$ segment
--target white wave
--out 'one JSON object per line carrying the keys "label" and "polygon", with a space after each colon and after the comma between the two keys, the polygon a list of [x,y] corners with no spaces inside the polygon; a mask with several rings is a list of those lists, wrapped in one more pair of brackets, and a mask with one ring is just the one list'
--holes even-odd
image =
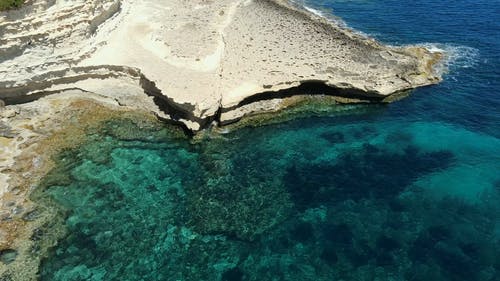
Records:
{"label": "white wave", "polygon": [[446,67],[450,69],[469,68],[476,66],[479,61],[480,53],[478,49],[466,46],[453,44],[431,43],[425,43],[420,45],[432,52],[438,52],[443,53],[444,57],[443,63]]}
{"label": "white wave", "polygon": [[[478,49],[462,45],[446,43],[419,43],[421,44],[416,44],[400,46],[399,47],[423,47],[433,53],[439,53],[443,54],[443,59],[438,64],[434,66],[434,71],[440,75],[446,75],[453,80],[457,80],[457,76],[460,72],[460,70],[475,67],[479,61],[480,53]],[[392,47],[398,47],[389,45]]]}
{"label": "white wave", "polygon": [[457,74],[460,73],[460,70],[475,67],[479,61],[480,53],[478,49],[462,45],[451,44],[435,43],[424,43],[418,45],[426,48],[431,52],[438,52],[443,54],[443,60],[439,64],[435,66],[435,71],[440,75],[447,74],[450,79],[455,80],[457,79]]}
{"label": "white wave", "polygon": [[[466,46],[454,44],[432,43],[415,44],[424,47],[432,52],[439,52],[443,54],[444,58],[439,66],[437,66],[437,72],[446,73],[450,71],[467,68],[475,67],[479,61],[480,53],[478,49]],[[335,16],[332,12],[324,11],[310,7],[308,1],[302,0],[291,0],[296,4],[301,6],[306,10],[316,15],[324,18],[334,23],[338,26],[342,28],[348,29],[352,32],[366,38],[377,38],[379,34],[368,34],[356,29],[351,28],[346,22],[339,17]],[[398,47],[397,45],[392,47]]]}
{"label": "white wave", "polygon": [[308,11],[320,17],[326,18],[324,13],[321,11],[304,5],[303,7]]}
{"label": "white wave", "polygon": [[291,0],[292,2],[308,11],[333,23],[338,26],[344,29],[348,29],[351,32],[362,36],[363,37],[369,38],[373,38],[375,37],[371,35],[358,30],[351,27],[341,18],[337,16],[330,10],[320,10],[312,7],[305,4],[305,1],[293,0]]}

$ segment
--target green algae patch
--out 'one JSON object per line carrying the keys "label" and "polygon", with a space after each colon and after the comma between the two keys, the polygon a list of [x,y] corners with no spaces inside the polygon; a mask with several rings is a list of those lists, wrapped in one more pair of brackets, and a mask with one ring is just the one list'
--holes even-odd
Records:
{"label": "green algae patch", "polygon": [[[109,119],[87,129],[87,134],[84,141],[66,147],[55,155],[53,168],[45,177],[33,197],[34,201],[47,206],[53,206],[65,220],[64,225],[54,226],[63,228],[65,232],[64,238],[61,242],[67,250],[56,250],[50,254],[42,269],[42,280],[71,280],[75,275],[85,279],[94,276],[104,276],[106,280],[121,279],[123,274],[132,279],[143,278],[158,280],[175,277],[184,280],[203,280],[208,274],[213,281],[237,265],[241,251],[246,251],[249,242],[254,241],[271,228],[282,222],[289,216],[292,205],[287,193],[276,180],[258,170],[242,176],[237,173],[238,161],[251,161],[246,159],[233,160],[236,150],[222,151],[227,141],[206,141],[192,144],[187,138],[155,126],[124,117]],[[73,251],[75,264],[67,267],[54,261]],[[125,268],[123,272],[113,270],[114,265]],[[57,272],[53,272],[52,267],[64,266]],[[91,264],[84,264],[87,259],[96,261]],[[189,264],[189,267],[179,267],[179,264]],[[207,270],[207,264],[215,265]],[[86,247],[96,250],[97,255]],[[141,236],[147,233],[148,240]]]}
{"label": "green algae patch", "polygon": [[[224,254],[235,250],[219,235],[203,236],[189,228],[189,211],[185,203],[187,190],[200,182],[202,170],[197,160],[198,156],[186,140],[155,126],[145,129],[144,123],[138,124],[135,119],[110,119],[102,123],[86,141],[57,155],[56,166],[43,182],[44,186],[37,195],[39,202],[46,200],[50,201],[65,213],[67,236],[60,242],[69,246],[68,251],[75,253],[70,266],[50,262],[58,256],[70,253],[65,250],[55,250],[42,269],[42,280],[72,280],[76,278],[104,280],[121,279],[123,274],[132,279],[148,278],[180,278],[188,274],[202,278],[206,274],[203,264],[220,264],[218,269],[213,269],[215,274],[226,267],[235,265],[236,261],[224,261]],[[63,269],[54,274],[49,269],[63,265]],[[181,271],[175,268],[180,264],[191,264]],[[113,266],[122,267],[117,271],[110,271]],[[85,264],[86,259],[95,260],[92,264]],[[80,243],[72,247],[65,243]],[[151,254],[154,259],[150,260],[145,253]],[[87,251],[87,246],[98,252]],[[144,233],[149,239],[142,239]],[[72,159],[66,163],[63,159]]]}
{"label": "green algae patch", "polygon": [[26,1],[24,0],[0,0],[0,11],[2,11],[10,9],[18,8]]}

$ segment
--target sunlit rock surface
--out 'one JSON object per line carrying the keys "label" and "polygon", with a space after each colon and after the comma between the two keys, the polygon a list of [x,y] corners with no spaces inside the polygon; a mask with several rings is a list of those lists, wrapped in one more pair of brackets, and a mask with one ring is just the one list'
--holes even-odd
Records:
{"label": "sunlit rock surface", "polygon": [[[241,103],[259,94],[258,100],[266,99],[274,93],[291,94],[286,91],[307,83],[313,83],[319,87],[315,94],[323,94],[321,87],[331,87],[330,95],[379,101],[394,93],[438,82],[441,78],[431,69],[440,56],[418,47],[399,48],[387,47],[294,6],[285,1],[267,0],[175,1],[171,0],[155,1],[112,0],[98,1],[62,1],[34,0],[21,9],[0,13],[0,97],[13,104],[20,96],[28,95],[32,98],[70,88],[76,88],[114,98],[123,104],[140,106],[153,96],[158,107],[149,108],[167,118],[178,120],[194,131],[205,128],[213,120],[225,122],[235,120],[248,113],[258,111],[259,107],[232,112]],[[281,104],[276,102],[271,108],[280,108]]]}

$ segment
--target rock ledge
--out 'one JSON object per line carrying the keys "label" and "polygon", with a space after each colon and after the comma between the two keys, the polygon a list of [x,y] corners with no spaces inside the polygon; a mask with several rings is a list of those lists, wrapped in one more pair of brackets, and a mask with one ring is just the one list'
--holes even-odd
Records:
{"label": "rock ledge", "polygon": [[[201,130],[214,121],[223,124],[236,121],[243,116],[263,110],[277,110],[283,105],[275,100],[279,96],[301,94],[300,90],[307,88],[308,92],[302,94],[324,94],[342,97],[352,101],[386,102],[396,93],[439,82],[441,78],[433,69],[433,65],[440,59],[440,55],[419,47],[387,47],[310,13],[283,0],[223,0],[217,1],[195,0],[184,1],[164,0],[159,1],[115,0],[33,0],[20,9],[0,13],[0,98],[8,104],[27,102],[47,95],[78,89],[85,93],[93,93],[112,98],[123,104],[153,111],[160,117],[177,121],[193,131]],[[157,106],[150,107],[152,99]],[[262,102],[273,99],[273,103]]]}

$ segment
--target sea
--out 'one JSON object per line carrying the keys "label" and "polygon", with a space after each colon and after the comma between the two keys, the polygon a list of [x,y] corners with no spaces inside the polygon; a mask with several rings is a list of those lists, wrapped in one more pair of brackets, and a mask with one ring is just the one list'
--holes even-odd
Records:
{"label": "sea", "polygon": [[307,0],[298,3],[307,9],[364,35],[394,46],[421,45],[444,54],[442,84],[417,89],[406,99],[386,105],[337,106],[328,111],[311,111],[298,117],[211,134],[195,140],[160,128],[145,130],[131,120],[109,120],[92,140],[58,155],[58,168],[51,172],[34,200],[44,202],[49,198],[60,209],[66,233],[43,260],[39,279],[56,281],[89,280],[208,280],[236,281],[319,280],[500,281],[500,0]]}

